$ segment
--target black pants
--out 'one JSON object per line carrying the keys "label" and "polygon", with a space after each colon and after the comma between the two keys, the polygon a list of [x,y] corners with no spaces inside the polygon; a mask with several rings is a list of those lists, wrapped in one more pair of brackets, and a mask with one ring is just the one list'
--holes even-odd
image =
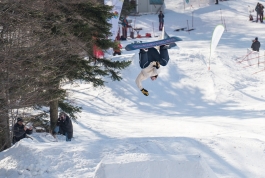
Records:
{"label": "black pants", "polygon": [[162,22],[161,20],[159,23],[159,30],[162,31],[164,24],[163,20]]}
{"label": "black pants", "polygon": [[263,23],[263,13],[258,14],[257,12],[257,16],[256,21],[257,23],[259,19],[261,23],[262,21]]}
{"label": "black pants", "polygon": [[18,137],[17,137],[14,135],[12,140],[13,144],[14,144],[27,136],[25,135],[28,134],[28,135],[32,134],[32,130],[27,129],[26,131],[22,136]]}
{"label": "black pants", "polygon": [[122,27],[122,36],[127,39],[127,27]]}

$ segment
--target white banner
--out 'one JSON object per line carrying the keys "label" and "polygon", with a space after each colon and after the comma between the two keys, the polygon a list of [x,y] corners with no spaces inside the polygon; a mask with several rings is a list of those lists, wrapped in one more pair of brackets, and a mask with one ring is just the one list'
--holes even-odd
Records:
{"label": "white banner", "polygon": [[225,29],[223,25],[217,25],[214,30],[212,37],[212,39],[210,49],[209,65],[208,69],[210,69],[210,61],[211,57],[215,50],[224,31]]}
{"label": "white banner", "polygon": [[110,38],[113,40],[115,40],[116,37],[118,32],[119,27],[118,23],[119,21],[120,15],[122,8],[124,0],[104,0],[104,4],[106,5],[113,6],[112,13],[113,11],[114,15],[109,21],[112,25],[111,31],[112,35]]}

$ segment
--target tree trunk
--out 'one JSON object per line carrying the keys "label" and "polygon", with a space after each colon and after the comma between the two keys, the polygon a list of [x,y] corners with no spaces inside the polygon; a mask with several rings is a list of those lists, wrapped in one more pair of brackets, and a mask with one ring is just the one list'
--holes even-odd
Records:
{"label": "tree trunk", "polygon": [[52,101],[49,103],[50,107],[50,131],[52,134],[52,132],[56,126],[56,124],[58,117],[58,101],[57,99],[53,101]]}
{"label": "tree trunk", "polygon": [[7,104],[7,101],[3,99],[0,99],[0,152],[10,147],[11,147],[11,142],[10,133],[9,124],[8,109],[6,108]]}

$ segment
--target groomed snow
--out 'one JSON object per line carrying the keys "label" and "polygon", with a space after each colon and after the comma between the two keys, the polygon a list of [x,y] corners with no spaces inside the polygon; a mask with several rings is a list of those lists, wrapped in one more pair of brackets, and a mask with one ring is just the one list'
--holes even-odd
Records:
{"label": "groomed snow", "polygon": [[[209,177],[230,178],[260,178],[265,177],[265,141],[264,104],[265,100],[264,42],[264,24],[248,22],[248,5],[255,7],[257,1],[251,0],[239,0],[219,1],[219,5],[209,4],[203,4],[183,9],[183,1],[165,0],[166,5],[165,16],[165,30],[171,36],[178,36],[184,40],[177,43],[178,47],[169,50],[170,56],[169,64],[165,67],[161,67],[161,72],[156,82],[149,80],[143,82],[143,86],[148,90],[150,95],[146,97],[138,89],[135,84],[135,79],[140,71],[138,60],[138,51],[122,51],[124,55],[112,57],[112,60],[133,60],[132,65],[121,73],[123,78],[122,82],[112,82],[109,78],[105,88],[93,88],[90,84],[79,83],[75,85],[67,85],[71,100],[83,108],[83,112],[79,114],[78,123],[74,123],[74,139],[70,142],[65,142],[64,136],[58,136],[58,143],[47,133],[32,133],[34,140],[24,139],[9,149],[0,153],[0,178],[7,178],[48,178],[83,177],[88,178],[111,178],[128,170],[128,178],[137,178],[144,174],[141,170],[149,166],[151,171],[144,178],[162,173],[172,175],[179,169],[179,175],[173,177],[196,177],[199,172]],[[152,21],[154,25],[155,35],[159,35],[157,15],[148,14],[137,17],[130,17],[136,26],[144,29],[140,34],[149,32],[153,35]],[[246,54],[251,42],[257,36],[261,44],[261,52],[260,65],[249,66],[248,62],[239,63]],[[211,37],[215,26],[222,23],[225,19],[226,29],[211,60],[211,67],[209,72],[207,64],[209,59]],[[185,31],[174,32],[174,29],[187,26],[187,19],[192,28],[191,17],[193,11],[193,26],[195,30],[189,33]],[[123,47],[139,39],[135,39],[122,42]],[[140,41],[151,41],[157,38],[144,39]],[[161,174],[160,178],[168,178]],[[103,172],[108,174],[100,176]],[[196,165],[195,170],[191,165]]]}
{"label": "groomed snow", "polygon": [[134,178],[170,178],[176,177],[181,178],[217,178],[212,171],[202,158],[198,155],[182,155],[178,156],[172,155],[165,155],[161,156],[149,154],[133,154],[124,154],[121,156],[117,155],[113,155],[109,157],[103,158],[98,167],[95,174],[94,178],[115,178],[119,177]]}

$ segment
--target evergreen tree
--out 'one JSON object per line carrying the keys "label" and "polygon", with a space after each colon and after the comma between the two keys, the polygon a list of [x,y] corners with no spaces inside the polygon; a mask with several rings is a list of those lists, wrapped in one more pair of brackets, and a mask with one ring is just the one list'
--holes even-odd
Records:
{"label": "evergreen tree", "polygon": [[103,50],[114,47],[115,43],[107,38],[110,34],[110,29],[111,25],[106,21],[114,15],[110,13],[111,7],[107,6],[87,0],[79,0],[75,1],[65,0],[49,0],[45,1],[29,0],[22,0],[18,2],[12,2],[0,3],[1,16],[2,18],[0,25],[4,28],[1,32],[0,70],[1,90],[0,98],[2,102],[0,107],[0,130],[5,130],[0,133],[0,150],[4,149],[10,146],[10,142],[8,142],[9,134],[8,111],[15,108],[34,106],[49,106],[51,117],[51,130],[55,125],[58,112],[58,106],[67,111],[74,117],[74,112],[78,112],[81,108],[69,105],[66,99],[66,90],[62,89],[61,86],[63,81],[74,82],[77,80],[81,80],[92,83],[95,87],[100,86],[104,86],[104,77],[109,76],[114,80],[122,80],[118,72],[130,65],[131,61],[112,61],[104,58],[100,59],[95,58],[93,54],[93,44]]}
{"label": "evergreen tree", "polygon": [[124,17],[130,15],[131,13],[137,11],[135,10],[136,8],[136,1],[134,0],[124,0],[124,1],[121,13],[121,17]]}

